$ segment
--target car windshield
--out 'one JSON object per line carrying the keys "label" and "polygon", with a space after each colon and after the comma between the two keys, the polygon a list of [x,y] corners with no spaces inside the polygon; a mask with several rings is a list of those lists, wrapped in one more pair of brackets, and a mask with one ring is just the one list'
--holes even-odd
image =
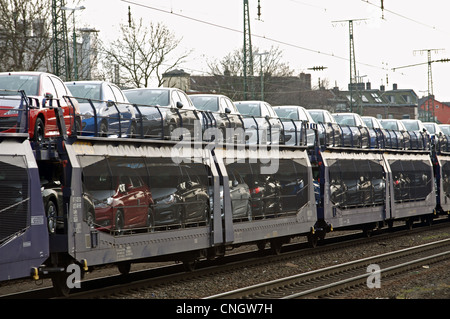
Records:
{"label": "car windshield", "polygon": [[255,103],[237,103],[236,105],[238,109],[238,110],[242,115],[257,116],[261,116],[261,113],[259,104]]}
{"label": "car windshield", "polygon": [[383,128],[391,130],[398,130],[398,127],[396,121],[381,121],[381,124]]}
{"label": "car windshield", "polygon": [[450,135],[450,126],[440,126],[441,129],[444,134],[449,135]]}
{"label": "car windshield", "polygon": [[324,123],[324,116],[322,112],[318,111],[308,111],[313,119],[315,123]]}
{"label": "car windshield", "polygon": [[[17,91],[24,90],[27,96],[34,96],[38,95],[38,85],[39,75],[23,75],[5,74],[0,76],[0,90],[6,90]],[[17,93],[15,92],[0,91],[0,95],[17,95]]]}
{"label": "car windshield", "polygon": [[339,125],[343,125],[356,126],[356,123],[353,115],[349,114],[335,114],[333,115],[336,121]]}
{"label": "car windshield", "polygon": [[130,103],[134,104],[147,105],[170,106],[169,95],[169,90],[151,89],[141,89],[135,90],[124,91],[125,96],[126,96]]}
{"label": "car windshield", "polygon": [[368,128],[374,128],[371,118],[364,118],[362,117],[363,122],[365,123]]}
{"label": "car windshield", "polygon": [[77,98],[78,101],[81,102],[88,99],[95,100],[101,100],[101,84],[91,84],[71,83],[66,83],[66,84],[73,96],[73,97]]}
{"label": "car windshield", "polygon": [[215,112],[219,111],[219,108],[218,101],[217,97],[201,96],[190,96],[190,98],[197,109],[205,111],[210,111]]}
{"label": "car windshield", "polygon": [[299,120],[298,113],[296,109],[294,108],[279,108],[275,107],[274,109],[277,114],[279,118],[286,119],[288,119]]}
{"label": "car windshield", "polygon": [[424,125],[428,132],[432,134],[435,134],[436,132],[434,124],[425,124],[424,122]]}
{"label": "car windshield", "polygon": [[403,121],[405,128],[409,131],[420,131],[419,126],[417,121]]}

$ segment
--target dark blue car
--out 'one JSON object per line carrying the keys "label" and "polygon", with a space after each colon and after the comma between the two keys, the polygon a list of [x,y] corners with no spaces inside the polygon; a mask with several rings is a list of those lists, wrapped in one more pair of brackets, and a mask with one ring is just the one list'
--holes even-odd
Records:
{"label": "dark blue car", "polygon": [[104,136],[131,137],[135,135],[137,131],[135,111],[134,106],[130,104],[120,88],[111,83],[103,81],[77,81],[65,83],[74,97],[78,100],[80,109],[82,124],[82,136]]}

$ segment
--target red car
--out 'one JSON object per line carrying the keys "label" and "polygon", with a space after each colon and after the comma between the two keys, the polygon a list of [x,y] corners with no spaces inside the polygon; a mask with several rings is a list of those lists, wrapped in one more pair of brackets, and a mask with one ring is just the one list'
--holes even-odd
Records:
{"label": "red car", "polygon": [[[102,176],[88,178],[86,181],[90,187],[89,192],[95,207],[95,212],[94,223],[102,229],[119,232],[125,229],[138,228],[146,228],[151,226],[153,218],[153,208],[154,202],[149,188],[142,179],[131,169],[126,169],[122,167],[118,175],[112,176],[111,182]],[[107,188],[108,185],[112,185],[112,188]]]}
{"label": "red car", "polygon": [[[81,125],[78,106],[78,102],[73,98],[68,98],[72,95],[62,80],[58,76],[43,72],[4,72],[0,74],[0,132],[15,133],[28,133],[31,139],[41,143],[44,139],[61,135],[60,134],[58,127],[54,108],[59,107],[63,110],[64,120],[66,128],[66,133],[70,136],[74,130],[75,126],[81,129]],[[28,117],[23,116],[17,117],[25,107],[25,100],[29,106]],[[19,128],[18,121],[21,121]],[[19,91],[24,91],[24,95]]]}

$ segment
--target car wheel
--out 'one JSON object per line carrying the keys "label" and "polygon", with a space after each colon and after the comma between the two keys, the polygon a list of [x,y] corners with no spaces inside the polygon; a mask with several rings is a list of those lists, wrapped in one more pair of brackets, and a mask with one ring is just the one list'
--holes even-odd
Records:
{"label": "car wheel", "polygon": [[46,212],[48,229],[49,233],[53,234],[56,232],[57,216],[57,208],[55,203],[51,200],[47,202],[46,208]]}
{"label": "car wheel", "polygon": [[114,225],[116,234],[120,234],[123,230],[124,226],[124,221],[123,212],[119,210],[120,211],[117,211]]}
{"label": "car wheel", "polygon": [[36,143],[41,143],[44,141],[45,135],[45,125],[43,121],[39,116],[36,120],[35,124],[34,133],[34,141],[38,142]]}
{"label": "car wheel", "polygon": [[252,215],[251,204],[249,200],[247,204],[246,214],[248,221],[252,221]]}
{"label": "car wheel", "polygon": [[201,222],[206,222],[208,224],[210,216],[210,207],[208,203],[209,202],[205,202],[204,215],[202,216],[203,220],[202,218]]}
{"label": "car wheel", "polygon": [[107,129],[107,124],[104,122],[103,121],[100,125],[99,129],[98,136],[103,137],[107,137],[108,127]]}
{"label": "car wheel", "polygon": [[94,212],[90,211],[89,210],[86,217],[86,221],[89,226],[89,227],[93,227],[95,224],[95,216]]}
{"label": "car wheel", "polygon": [[137,133],[136,124],[134,123],[133,122],[130,128],[130,130],[129,137],[131,138],[135,138]]}
{"label": "car wheel", "polygon": [[176,129],[176,125],[174,123],[170,123],[168,127],[168,134],[167,138],[170,139],[174,138],[172,136],[172,135],[175,129]]}
{"label": "car wheel", "polygon": [[153,210],[150,206],[149,208],[148,206],[147,219],[146,225],[149,231],[152,232],[154,231],[154,225],[155,227],[154,219]]}

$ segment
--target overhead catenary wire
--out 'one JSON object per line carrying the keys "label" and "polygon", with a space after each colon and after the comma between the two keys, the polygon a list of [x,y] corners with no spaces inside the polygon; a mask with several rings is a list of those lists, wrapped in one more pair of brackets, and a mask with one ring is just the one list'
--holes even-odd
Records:
{"label": "overhead catenary wire", "polygon": [[[178,17],[204,24],[218,28],[241,34],[243,34],[243,31],[238,29],[233,28],[210,22],[185,15],[181,14],[144,4],[129,0],[120,0],[123,2],[164,13],[167,14],[174,15]],[[349,59],[345,57],[340,56],[333,53],[325,52],[318,50],[295,44],[269,37],[252,33],[252,37],[263,39],[272,42],[282,45],[322,55],[338,59],[345,61],[349,61]],[[358,62],[358,64],[373,68],[384,70],[384,67],[362,62]]]}

